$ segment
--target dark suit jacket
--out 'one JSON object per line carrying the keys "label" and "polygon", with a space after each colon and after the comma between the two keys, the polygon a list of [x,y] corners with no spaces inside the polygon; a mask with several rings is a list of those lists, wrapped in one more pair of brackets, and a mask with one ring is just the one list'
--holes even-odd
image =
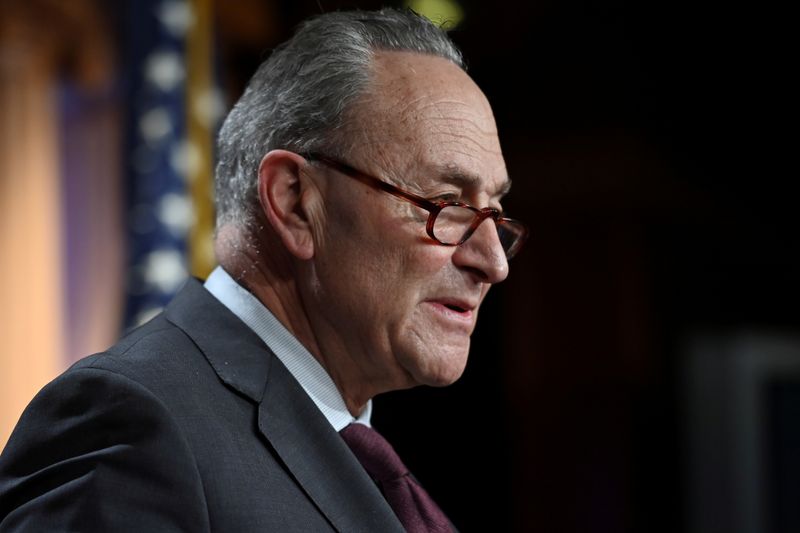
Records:
{"label": "dark suit jacket", "polygon": [[289,372],[255,334],[193,279],[159,317],[125,337],[109,351],[83,359],[47,386],[34,399],[24,413],[0,458],[0,531],[193,531],[245,532],[250,531],[403,531],[398,519],[351,452]]}

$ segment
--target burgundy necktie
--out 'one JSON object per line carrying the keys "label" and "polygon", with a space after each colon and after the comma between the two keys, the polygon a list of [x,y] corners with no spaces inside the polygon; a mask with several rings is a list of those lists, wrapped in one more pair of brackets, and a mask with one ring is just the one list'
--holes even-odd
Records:
{"label": "burgundy necktie", "polygon": [[370,476],[376,483],[406,530],[412,533],[451,532],[450,522],[426,491],[415,481],[390,444],[375,430],[362,424],[353,423],[343,429],[340,434]]}

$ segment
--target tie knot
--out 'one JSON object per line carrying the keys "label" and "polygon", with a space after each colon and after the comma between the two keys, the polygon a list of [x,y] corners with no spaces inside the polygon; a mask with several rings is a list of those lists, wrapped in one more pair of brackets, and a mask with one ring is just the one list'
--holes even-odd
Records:
{"label": "tie knot", "polygon": [[408,474],[408,470],[390,444],[375,430],[363,424],[353,423],[342,429],[340,434],[364,468],[374,480],[381,482],[393,480]]}
{"label": "tie knot", "polygon": [[340,434],[369,475],[377,484],[391,507],[408,533],[448,533],[452,531],[448,519],[426,492],[413,478],[392,447],[378,432],[362,424],[354,423],[341,430]]}

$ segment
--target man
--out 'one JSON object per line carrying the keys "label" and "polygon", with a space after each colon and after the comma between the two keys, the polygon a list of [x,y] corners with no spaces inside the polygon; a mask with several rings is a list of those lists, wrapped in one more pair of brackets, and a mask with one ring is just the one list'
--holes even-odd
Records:
{"label": "man", "polygon": [[[191,280],[162,314],[104,353],[84,359],[42,390],[27,409],[0,460],[0,531],[447,531],[452,525],[426,492],[406,473],[390,448],[369,426],[372,396],[418,385],[449,385],[463,373],[477,311],[490,286],[506,278],[509,259],[524,241],[525,227],[500,215],[500,200],[510,187],[488,101],[463,70],[460,55],[443,32],[415,14],[388,10],[380,12],[330,13],[309,21],[263,64],[228,117],[220,134],[216,189],[218,214],[216,250],[220,265],[204,284]],[[383,473],[389,464],[402,470],[398,476]]]}

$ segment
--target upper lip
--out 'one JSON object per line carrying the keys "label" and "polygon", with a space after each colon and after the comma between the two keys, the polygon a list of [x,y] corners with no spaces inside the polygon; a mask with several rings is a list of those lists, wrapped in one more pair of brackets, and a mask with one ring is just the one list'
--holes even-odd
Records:
{"label": "upper lip", "polygon": [[442,296],[444,297],[436,297],[429,299],[429,301],[441,304],[448,307],[457,309],[462,312],[472,311],[477,308],[478,304],[477,300],[472,301],[467,299],[456,297]]}

